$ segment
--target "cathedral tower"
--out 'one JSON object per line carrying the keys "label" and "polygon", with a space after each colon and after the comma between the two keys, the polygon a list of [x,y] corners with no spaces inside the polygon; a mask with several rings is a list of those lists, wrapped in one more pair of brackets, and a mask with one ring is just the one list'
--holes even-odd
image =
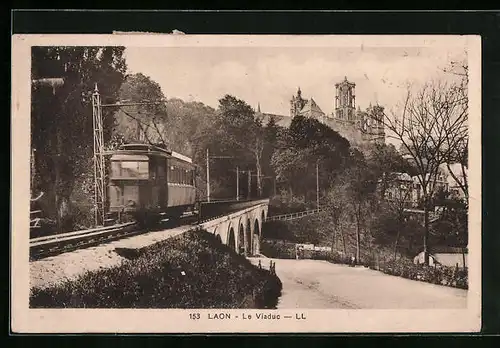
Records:
{"label": "cathedral tower", "polygon": [[355,105],[355,84],[348,81],[346,77],[343,81],[339,83],[335,84],[336,89],[335,104],[335,117],[340,120],[352,122],[354,123],[356,120]]}
{"label": "cathedral tower", "polygon": [[293,117],[299,114],[302,109],[305,105],[307,101],[306,100],[302,98],[301,91],[300,87],[298,87],[297,94],[296,96],[292,96],[292,98],[290,101],[290,117]]}

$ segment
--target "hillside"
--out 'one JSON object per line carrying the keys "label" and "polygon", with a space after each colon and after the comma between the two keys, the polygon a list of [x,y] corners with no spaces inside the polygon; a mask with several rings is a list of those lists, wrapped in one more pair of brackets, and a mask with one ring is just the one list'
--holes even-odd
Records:
{"label": "hillside", "polygon": [[228,247],[219,243],[214,236],[203,231],[192,231],[147,248],[137,255],[128,255],[129,259],[122,266],[85,274],[73,281],[68,281],[59,286],[43,289],[32,289],[30,299],[30,307],[41,308],[47,307],[56,308],[274,308],[281,291],[281,281],[267,271],[253,266],[244,256],[238,255]]}

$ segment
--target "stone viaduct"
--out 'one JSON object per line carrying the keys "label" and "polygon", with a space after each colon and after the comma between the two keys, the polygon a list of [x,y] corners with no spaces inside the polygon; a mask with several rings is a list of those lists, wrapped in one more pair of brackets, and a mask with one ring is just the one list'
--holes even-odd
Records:
{"label": "stone viaduct", "polygon": [[239,253],[248,256],[254,255],[260,253],[260,243],[262,236],[262,226],[267,217],[268,211],[269,199],[255,201],[255,204],[250,207],[234,212],[228,214],[219,218],[202,223],[199,226],[209,232],[214,234],[222,243],[227,245]]}

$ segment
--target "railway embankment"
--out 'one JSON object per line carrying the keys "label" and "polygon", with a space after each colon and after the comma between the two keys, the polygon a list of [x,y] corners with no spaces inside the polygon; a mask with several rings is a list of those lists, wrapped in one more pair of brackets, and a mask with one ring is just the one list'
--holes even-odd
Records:
{"label": "railway embankment", "polygon": [[30,296],[30,307],[35,308],[258,308],[275,308],[281,293],[282,286],[278,277],[267,270],[253,266],[246,257],[237,254],[227,246],[219,242],[213,235],[200,230],[187,232],[158,243],[139,248],[131,247],[116,248],[115,253],[123,260],[110,268],[100,268],[88,271],[73,279],[68,279],[52,285],[43,287],[32,286]]}

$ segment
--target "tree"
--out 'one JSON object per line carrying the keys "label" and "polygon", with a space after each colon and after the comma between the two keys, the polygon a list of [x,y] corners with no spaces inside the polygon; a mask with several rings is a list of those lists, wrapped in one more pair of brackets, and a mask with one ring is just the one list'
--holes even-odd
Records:
{"label": "tree", "polygon": [[398,151],[393,144],[379,144],[375,143],[370,145],[367,149],[366,154],[366,159],[368,164],[374,175],[382,179],[386,178],[385,183],[387,183],[394,178],[389,175],[392,173],[406,173],[411,176],[417,175],[416,169],[407,161],[403,157]]}
{"label": "tree", "polygon": [[311,157],[311,149],[282,148],[275,151],[272,156],[271,164],[276,175],[276,179],[278,182],[287,183],[290,195],[293,195],[296,190],[304,191],[307,187],[306,175],[309,161]]}
{"label": "tree", "polygon": [[406,228],[406,224],[408,217],[405,211],[411,207],[412,198],[412,188],[413,182],[410,176],[405,173],[392,173],[385,176],[391,178],[383,180],[390,182],[389,183],[391,194],[390,198],[384,195],[384,199],[379,211],[383,211],[388,214],[381,216],[386,219],[382,224],[386,234],[395,234],[394,239],[394,250],[393,248],[394,258],[396,259],[400,238]]}
{"label": "tree", "polygon": [[[262,191],[262,159],[264,148],[264,134],[260,120],[256,119],[254,111],[246,102],[231,95],[226,95],[219,100],[219,106],[213,124],[199,134],[197,147],[204,151],[209,147],[210,153],[232,157],[224,162],[220,161],[214,169],[216,176],[222,180],[224,177],[228,178],[225,182],[229,183],[236,180],[229,180],[229,174],[232,178],[236,175],[233,172],[236,166],[241,170],[249,170],[255,168],[257,188],[260,195]],[[201,151],[197,150],[201,155]]]}
{"label": "tree", "polygon": [[449,83],[439,81],[429,83],[415,93],[409,88],[401,110],[391,115],[384,114],[383,123],[390,133],[386,136],[395,138],[401,143],[406,155],[411,161],[418,173],[417,177],[423,193],[424,219],[424,249],[425,261],[428,265],[429,211],[431,200],[437,187],[436,183],[441,166],[449,160],[457,145],[463,141],[463,130],[467,123],[467,110],[464,106],[463,95],[457,92],[457,84]]}
{"label": "tree", "polygon": [[[446,141],[448,146],[452,150],[445,154],[446,158],[446,166],[451,176],[463,193],[467,204],[469,196],[468,187],[468,145],[469,141],[468,132],[468,89],[469,77],[467,60],[465,54],[465,59],[460,61],[452,61],[449,67],[443,70],[459,78],[459,82],[453,86],[454,91],[458,96],[456,103],[458,103],[463,113],[463,120],[457,124],[447,136]],[[459,171],[452,169],[452,164],[458,164]]]}
{"label": "tree", "polygon": [[401,235],[404,232],[406,219],[405,209],[410,207],[410,203],[412,199],[413,185],[412,176],[416,174],[415,169],[405,160],[392,144],[385,144],[375,143],[367,150],[367,161],[370,169],[377,181],[377,190],[380,201],[376,212],[371,231],[376,234],[379,242],[383,244],[393,243],[394,247],[394,258],[396,256]]}
{"label": "tree", "polygon": [[367,232],[372,214],[376,210],[377,202],[376,187],[377,189],[377,177],[370,168],[362,153],[356,150],[352,150],[350,158],[345,169],[336,179],[330,189],[327,208],[330,213],[335,219],[340,228],[340,232],[345,245],[346,241],[346,234],[354,233],[356,256],[357,261],[361,260],[362,238],[371,243],[370,236]]}
{"label": "tree", "polygon": [[249,152],[253,159],[256,172],[256,178],[258,195],[262,196],[262,158],[264,150],[265,138],[261,120],[255,117],[255,112],[246,102],[229,95],[225,95],[219,102],[219,113],[223,126],[220,128],[225,130],[225,139],[231,144],[233,144],[244,152]]}
{"label": "tree", "polygon": [[[166,106],[168,118],[168,125],[166,129],[167,138],[172,148],[176,151],[189,156],[198,157],[200,154],[204,158],[206,148],[199,148],[198,144],[198,140],[203,131],[211,128],[215,121],[215,109],[200,102],[185,102],[178,98],[168,99]],[[198,151],[201,153],[194,153]]]}
{"label": "tree", "polygon": [[442,245],[460,247],[466,247],[468,242],[467,229],[468,218],[467,213],[467,204],[463,201],[452,196],[447,192],[443,192],[442,194],[435,198],[440,207],[442,207],[441,212],[437,217],[433,225],[433,235],[435,243]]}
{"label": "tree", "polygon": [[324,183],[333,181],[346,164],[349,157],[350,145],[348,141],[330,128],[317,120],[300,116],[295,116],[292,121],[290,127],[281,134],[278,138],[276,149],[272,156],[271,164],[279,180],[286,183],[290,191],[305,196],[316,196],[316,162],[320,163],[319,168],[319,180]]}
{"label": "tree", "polygon": [[275,152],[278,146],[278,141],[280,134],[286,130],[277,124],[275,119],[272,116],[268,121],[263,130],[264,132],[264,147],[262,155],[262,171],[265,178],[273,179],[274,183],[274,192],[276,188],[276,183],[277,177],[272,165],[271,165],[273,153]]}
{"label": "tree", "polygon": [[[60,230],[72,229],[72,205],[70,200],[76,180],[88,176],[91,172],[93,124],[92,126],[92,116],[91,95],[96,83],[105,103],[114,102],[126,71],[123,47],[32,47],[32,66],[31,77],[33,81],[42,78],[62,77],[64,85],[55,90],[32,84],[31,117],[32,148],[36,154],[34,158],[37,177],[35,185],[46,194],[47,200],[46,213],[51,216],[55,216]],[[103,110],[104,140],[109,142],[113,123],[112,111]]]}
{"label": "tree", "polygon": [[165,97],[159,85],[148,77],[140,73],[129,75],[121,86],[119,93],[120,102],[124,104],[129,103],[146,103],[143,105],[121,106],[116,111],[115,117],[116,121],[115,133],[120,134],[124,137],[125,141],[130,143],[137,142],[146,142],[150,144],[158,143],[166,146],[170,145],[166,136],[165,131],[169,122],[165,104]]}

